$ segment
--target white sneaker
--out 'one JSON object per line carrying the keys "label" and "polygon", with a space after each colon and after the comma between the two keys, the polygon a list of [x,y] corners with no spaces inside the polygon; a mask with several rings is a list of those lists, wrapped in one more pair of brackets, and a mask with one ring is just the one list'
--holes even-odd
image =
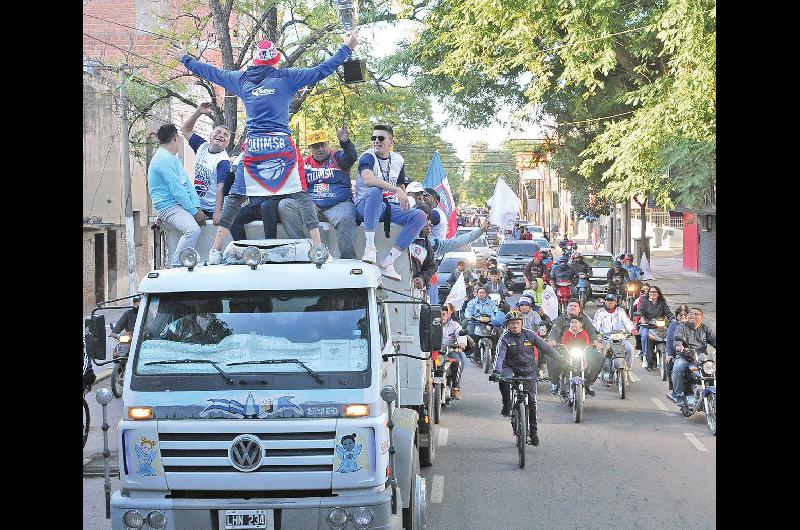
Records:
{"label": "white sneaker", "polygon": [[208,264],[213,265],[223,264],[223,256],[221,252],[213,248],[209,252]]}
{"label": "white sneaker", "polygon": [[401,280],[401,276],[394,268],[393,264],[390,264],[385,267],[381,267],[382,275],[388,278],[394,280],[399,281]]}
{"label": "white sneaker", "polygon": [[643,358],[642,361],[642,368],[646,369],[648,368],[648,364],[647,360]]}
{"label": "white sneaker", "polygon": [[377,264],[377,249],[375,246],[371,246],[367,245],[365,248],[365,252],[362,258],[362,261],[373,264]]}

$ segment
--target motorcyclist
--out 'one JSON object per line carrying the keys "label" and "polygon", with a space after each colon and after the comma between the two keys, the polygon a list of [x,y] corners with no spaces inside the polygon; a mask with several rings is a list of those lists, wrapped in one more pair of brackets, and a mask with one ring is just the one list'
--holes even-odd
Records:
{"label": "motorcyclist", "polygon": [[539,250],[542,255],[542,261],[546,266],[549,272],[554,264],[552,256],[552,251],[548,248]]}
{"label": "motorcyclist", "polygon": [[622,263],[618,260],[614,260],[612,269],[611,267],[607,274],[607,282],[610,292],[619,296],[623,295],[625,286],[629,280],[628,272],[622,267]]}
{"label": "motorcyclist", "polygon": [[[690,364],[696,360],[695,355],[702,353],[707,353],[707,345],[711,344],[716,350],[717,345],[716,334],[711,328],[702,322],[704,317],[702,309],[694,307],[690,310],[687,322],[678,326],[675,331],[674,342],[675,357],[672,371],[673,395],[679,405],[686,406],[685,389],[690,370]],[[690,346],[694,351],[688,350]]]}
{"label": "motorcyclist", "polygon": [[648,291],[648,297],[641,302],[638,311],[641,315],[640,324],[642,350],[645,356],[643,364],[647,370],[652,371],[657,369],[653,344],[649,339],[648,328],[641,327],[643,324],[648,324],[650,320],[663,317],[670,321],[674,318],[660,289],[656,285],[651,285]]}
{"label": "motorcyclist", "polygon": [[118,339],[120,334],[124,331],[132,334],[138,314],[141,298],[137,296],[132,299],[132,308],[128,309],[116,323],[111,332],[111,337]]}
{"label": "motorcyclist", "polygon": [[501,298],[505,298],[509,293],[505,283],[501,279],[502,272],[495,268],[494,268],[489,270],[489,280],[483,285],[486,287],[488,294],[494,294],[492,293],[500,294]]}
{"label": "motorcyclist", "polygon": [[[455,399],[461,400],[461,378],[467,358],[464,352],[472,349],[466,336],[460,336],[459,334],[462,330],[462,326],[451,317],[455,311],[452,304],[448,303],[442,306],[441,314],[442,330],[442,341],[440,353],[448,352],[449,356],[457,358],[457,368],[454,373],[453,378],[453,395]],[[455,344],[459,345],[456,347],[449,347]]]}
{"label": "motorcyclist", "polygon": [[[674,338],[675,332],[678,326],[688,321],[688,315],[690,311],[689,305],[681,304],[676,307],[674,311],[675,315],[675,319],[670,323],[666,333],[666,360],[667,366],[673,361],[675,356],[674,343]],[[674,390],[671,376],[668,382],[669,386],[669,390]]]}
{"label": "motorcyclist", "polygon": [[572,261],[571,265],[576,273],[585,273],[591,276],[592,274],[592,269],[590,265],[585,261],[583,256],[577,251],[572,254]]}
{"label": "motorcyclist", "polygon": [[[579,301],[572,297],[567,304],[567,311],[553,320],[553,325],[548,336],[548,342],[553,348],[558,344],[565,330],[569,328],[569,321],[572,316],[582,316],[583,327],[595,347],[587,351],[588,366],[585,374],[586,378],[586,391],[591,396],[595,395],[592,385],[596,379],[602,367],[603,355],[599,350],[602,346],[597,336],[597,332],[588,316],[583,312]],[[558,367],[548,362],[548,374],[559,374]],[[558,391],[558,384],[554,382],[551,386],[551,394],[556,395]]]}
{"label": "motorcyclist", "polygon": [[521,314],[523,321],[523,327],[535,331],[540,323],[544,323],[547,327],[549,331],[553,324],[550,318],[546,315],[542,316],[543,312],[541,314],[535,306],[533,301],[530,296],[522,295],[517,302],[516,308]]}
{"label": "motorcyclist", "polygon": [[535,252],[532,259],[525,267],[523,273],[526,288],[530,287],[535,278],[540,278],[545,282],[549,282],[549,270],[543,262],[543,257],[542,252]]}
{"label": "motorcyclist", "polygon": [[628,273],[629,279],[634,280],[642,280],[642,270],[637,266],[633,264],[634,257],[632,253],[627,253],[624,257],[622,261],[622,266]]}
{"label": "motorcyclist", "polygon": [[[535,446],[539,446],[538,429],[536,414],[536,384],[538,377],[538,368],[534,355],[534,347],[550,359],[560,368],[564,363],[563,357],[543,339],[534,332],[522,327],[522,317],[518,311],[512,310],[506,315],[505,324],[507,329],[502,335],[498,343],[497,358],[490,380],[497,380],[498,375],[508,379],[513,376],[524,377],[523,390],[528,393],[528,419],[530,443]],[[508,383],[500,382],[500,390],[503,406],[500,414],[509,417],[512,405],[510,393],[510,387]]]}
{"label": "motorcyclist", "polygon": [[[598,333],[609,333],[613,331],[620,331],[625,330],[636,336],[639,332],[624,310],[617,307],[617,299],[615,295],[608,293],[604,298],[605,303],[604,308],[596,310],[593,320],[593,325]],[[623,343],[626,351],[626,361],[629,369],[633,367],[633,360],[634,348],[630,341],[624,339]],[[628,373],[628,382],[632,382],[629,370]]]}
{"label": "motorcyclist", "polygon": [[464,315],[467,322],[467,332],[477,343],[477,339],[474,335],[475,319],[483,315],[493,316],[497,308],[496,304],[488,296],[486,288],[482,286],[478,286],[476,290],[476,296],[471,300],[467,304]]}
{"label": "motorcyclist", "polygon": [[556,282],[563,281],[568,281],[572,284],[570,288],[573,297],[575,293],[575,288],[578,278],[577,273],[574,268],[568,265],[566,256],[560,256],[551,270],[549,275],[550,279],[550,285],[556,290]]}
{"label": "motorcyclist", "polygon": [[567,233],[565,232],[562,239],[558,243],[562,253],[566,253],[566,247],[570,244],[572,247],[572,251],[577,250],[577,245],[572,239],[568,238]]}

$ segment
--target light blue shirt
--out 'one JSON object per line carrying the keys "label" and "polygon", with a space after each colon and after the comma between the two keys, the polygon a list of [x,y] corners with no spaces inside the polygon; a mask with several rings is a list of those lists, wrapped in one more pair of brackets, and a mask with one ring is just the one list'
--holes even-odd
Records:
{"label": "light blue shirt", "polygon": [[628,266],[623,265],[622,268],[628,271],[629,278],[633,280],[641,280],[641,270],[639,267],[632,264]]}
{"label": "light blue shirt", "polygon": [[493,300],[487,296],[486,300],[481,301],[477,296],[468,302],[465,312],[465,317],[468,319],[472,317],[478,317],[485,314],[486,315],[493,316],[497,308]]}
{"label": "light blue shirt", "polygon": [[192,181],[188,176],[179,159],[163,147],[159,147],[152,159],[148,171],[148,186],[154,208],[159,212],[177,204],[192,215],[196,214],[200,207],[201,203]]}

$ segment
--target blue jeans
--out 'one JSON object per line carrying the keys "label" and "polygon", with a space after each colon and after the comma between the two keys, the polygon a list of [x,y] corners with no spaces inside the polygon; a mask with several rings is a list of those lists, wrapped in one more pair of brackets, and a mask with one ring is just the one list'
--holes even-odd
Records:
{"label": "blue jeans", "polygon": [[686,382],[690,372],[689,368],[690,364],[686,358],[682,357],[678,357],[674,359],[672,375],[673,393],[676,396],[684,395]]}
{"label": "blue jeans", "polygon": [[466,354],[462,351],[456,351],[449,354],[448,357],[458,358],[457,366],[457,370],[455,370],[453,381],[453,387],[460,389],[461,385],[460,383],[464,367],[466,365],[467,359]]}
{"label": "blue jeans", "polygon": [[250,222],[258,220],[262,220],[263,224],[264,234],[266,239],[277,239],[278,204],[284,196],[254,196],[249,198],[249,204],[240,209],[230,229],[233,240],[238,240],[247,239],[244,225]]}
{"label": "blue jeans", "polygon": [[[639,329],[641,341],[642,351],[645,360],[649,359],[648,352],[649,342],[648,344],[649,334],[649,329],[644,327],[640,325],[638,329]],[[648,365],[648,367],[653,368]]]}
{"label": "blue jeans", "polygon": [[[399,204],[387,203],[391,209],[391,222],[404,227],[397,237],[395,245],[399,250],[406,250],[413,240],[418,237],[427,220],[425,212],[415,208],[404,210]],[[363,220],[365,232],[375,232],[378,222],[384,219],[387,208],[387,204],[383,200],[383,189],[374,186],[356,205],[358,219]]]}
{"label": "blue jeans", "polygon": [[432,305],[437,305],[439,302],[439,298],[438,289],[437,285],[432,285],[427,288],[428,295],[429,299],[429,303]]}

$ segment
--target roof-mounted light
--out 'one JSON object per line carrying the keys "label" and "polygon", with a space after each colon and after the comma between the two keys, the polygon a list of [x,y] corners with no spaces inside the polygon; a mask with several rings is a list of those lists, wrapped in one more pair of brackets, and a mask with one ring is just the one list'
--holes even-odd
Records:
{"label": "roof-mounted light", "polygon": [[308,256],[312,263],[313,263],[318,267],[316,268],[321,268],[322,264],[325,263],[328,258],[329,254],[328,250],[323,244],[319,244],[311,247],[308,253]]}
{"label": "roof-mounted light", "polygon": [[257,266],[261,261],[261,252],[258,247],[253,246],[249,246],[243,250],[242,255],[243,260],[247,266],[248,264],[254,271],[257,267]]}
{"label": "roof-mounted light", "polygon": [[196,250],[192,247],[188,247],[181,251],[179,255],[179,262],[190,271],[192,271],[199,261],[199,256]]}

